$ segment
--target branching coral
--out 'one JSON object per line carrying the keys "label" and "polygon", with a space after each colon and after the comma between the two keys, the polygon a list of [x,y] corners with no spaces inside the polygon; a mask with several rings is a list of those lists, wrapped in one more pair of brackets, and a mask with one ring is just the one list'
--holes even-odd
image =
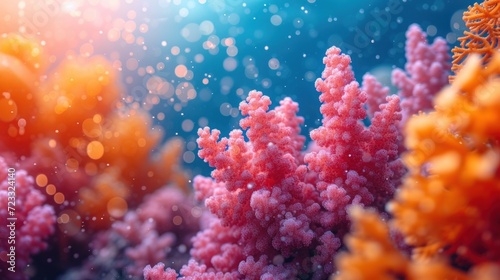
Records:
{"label": "branching coral", "polygon": [[405,52],[407,61],[405,65],[405,71],[398,69],[393,70],[392,75],[392,82],[398,89],[398,94],[401,99],[402,116],[401,127],[403,127],[411,116],[419,112],[432,109],[432,101],[434,97],[444,86],[448,84],[449,66],[449,49],[445,40],[439,37],[435,39],[433,43],[429,45],[426,38],[427,34],[416,24],[412,24],[406,33],[407,42],[406,40]]}
{"label": "branching coral", "polygon": [[[493,57],[495,52],[498,52],[500,33],[500,1],[496,0],[485,0],[480,4],[476,2],[473,6],[469,6],[468,11],[464,12],[463,17],[467,29],[464,33],[464,36],[459,38],[460,46],[457,46],[452,49],[453,55],[453,61],[451,69],[456,75],[462,67],[462,65],[468,56],[473,53],[478,54],[482,57],[483,65],[489,62]],[[453,80],[454,76],[450,76],[450,80]]]}

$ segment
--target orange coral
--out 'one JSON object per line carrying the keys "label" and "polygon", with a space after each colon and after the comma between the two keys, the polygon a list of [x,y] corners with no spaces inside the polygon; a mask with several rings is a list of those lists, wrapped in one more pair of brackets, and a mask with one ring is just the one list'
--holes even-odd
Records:
{"label": "orange coral", "polygon": [[[119,99],[122,90],[115,70],[105,58],[97,56],[86,59],[79,57],[66,59],[48,75],[44,75],[44,56],[42,47],[15,34],[0,38],[0,80],[0,131],[0,150],[4,156],[21,160],[20,164],[34,176],[39,187],[44,188],[50,202],[60,206],[61,211],[75,209],[82,220],[94,227],[106,226],[115,218],[121,218],[129,207],[137,205],[144,195],[170,182],[174,182],[185,189],[187,183],[185,174],[178,165],[178,159],[182,150],[182,143],[177,138],[158,148],[163,134],[159,128],[153,126],[150,114],[146,110],[124,106]],[[161,149],[153,155],[152,150]]]}
{"label": "orange coral", "polygon": [[353,233],[345,239],[350,252],[340,256],[336,261],[339,270],[336,279],[497,279],[500,274],[500,220],[498,214],[500,207],[500,127],[498,123],[500,116],[500,55],[496,52],[484,68],[482,58],[478,55],[471,55],[451,86],[444,89],[435,99],[435,111],[412,117],[407,124],[405,144],[409,151],[403,156],[408,169],[408,174],[393,200],[388,204],[387,210],[394,215],[390,225],[404,236],[405,242],[413,247],[410,257],[399,252],[391,242],[388,228],[374,213],[355,208],[349,212],[353,223]]}
{"label": "orange coral", "polygon": [[37,75],[41,72],[44,61],[41,54],[42,50],[38,44],[17,35],[10,36],[1,36],[0,41],[0,130],[3,134],[10,136],[3,138],[0,144],[5,149],[14,145],[26,152],[29,147],[29,143],[34,132],[32,128],[34,121],[31,114],[37,109],[33,100],[35,97],[34,93],[38,83]]}
{"label": "orange coral", "polygon": [[[483,63],[489,62],[493,56],[494,53],[498,51],[500,34],[500,0],[486,0],[480,4],[476,3],[472,6],[469,6],[468,11],[464,12],[463,19],[468,30],[464,32],[464,36],[459,38],[460,45],[452,49],[453,54],[452,71],[456,74],[459,72],[465,59],[472,53],[476,53],[482,56]],[[453,76],[450,76],[450,81],[453,80]]]}
{"label": "orange coral", "polygon": [[500,128],[498,124],[500,105],[500,54],[494,56],[488,66],[483,70],[479,56],[473,56],[459,74],[452,86],[444,90],[435,101],[435,112],[414,117],[409,122],[406,128],[406,145],[409,151],[404,160],[409,168],[409,175],[389,209],[395,215],[394,225],[405,234],[408,243],[419,248],[426,255],[436,254],[442,249],[447,256],[457,255],[461,261],[471,265],[491,261],[500,261],[500,242],[495,237],[500,236],[500,221],[496,216],[500,203]]}
{"label": "orange coral", "polygon": [[359,206],[352,206],[349,210],[349,215],[353,223],[351,230],[351,234],[345,238],[345,243],[350,250],[349,254],[345,253],[339,254],[336,260],[337,266],[340,272],[334,279],[338,280],[361,279],[397,279],[398,275],[403,275],[407,269],[408,260],[391,242],[389,236],[389,229],[385,223],[381,221],[377,214],[374,210],[364,210]]}
{"label": "orange coral", "polygon": [[400,252],[391,240],[388,226],[380,219],[375,211],[370,209],[366,210],[358,206],[354,206],[349,209],[349,214],[353,224],[351,234],[346,237],[346,244],[351,252],[339,254],[336,259],[338,270],[337,274],[331,276],[332,280],[395,280],[399,279],[412,280],[419,280],[423,279],[432,280],[450,279],[461,280],[494,280],[500,273],[500,266],[493,263],[486,263],[473,268],[469,273],[465,273],[449,265],[442,256],[427,260],[411,260],[407,255]]}

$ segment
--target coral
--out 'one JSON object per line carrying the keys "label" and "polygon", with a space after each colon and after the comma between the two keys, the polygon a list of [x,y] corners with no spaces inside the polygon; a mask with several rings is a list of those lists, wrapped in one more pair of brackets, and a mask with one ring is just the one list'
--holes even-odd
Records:
{"label": "coral", "polygon": [[362,87],[362,91],[366,93],[367,99],[366,103],[367,111],[368,118],[372,118],[377,111],[379,110],[379,106],[384,103],[387,96],[389,95],[390,91],[388,87],[384,87],[373,75],[367,73],[363,76]]}
{"label": "coral", "polygon": [[[340,55],[340,50],[334,47],[327,50],[327,57],[323,60],[326,66],[321,79],[316,80],[316,89],[321,92],[320,99],[323,103],[320,109],[323,115],[322,126],[311,132],[311,137],[318,147],[320,151],[307,154],[304,159],[310,170],[315,172],[319,179],[317,187],[325,198],[330,196],[329,192],[335,192],[334,189],[346,189],[352,200],[367,205],[372,205],[382,209],[387,199],[391,197],[404,172],[404,168],[399,158],[398,146],[399,140],[399,123],[401,116],[398,96],[392,96],[386,97],[386,103],[381,105],[371,120],[371,125],[367,128],[360,121],[366,117],[366,111],[362,108],[367,99],[366,94],[360,90],[350,66],[350,58],[345,55]],[[335,200],[329,203],[335,204]]]}
{"label": "coral", "polygon": [[337,256],[336,260],[337,266],[340,272],[335,278],[336,280],[349,279],[387,279],[400,277],[407,269],[408,258],[399,251],[390,239],[389,229],[385,223],[381,221],[375,210],[364,210],[360,205],[354,205],[348,210],[352,223],[352,228],[349,234],[345,239],[345,244],[350,249],[350,254],[342,253]]}
{"label": "coral", "polygon": [[152,267],[148,265],[144,270],[144,279],[149,280],[153,279],[157,279],[172,280],[177,279],[177,272],[174,270],[170,268],[165,269],[165,265],[164,264],[160,262]]}
{"label": "coral", "polygon": [[[180,270],[181,278],[232,279],[245,277],[249,279],[280,279],[303,278],[322,279],[334,271],[332,256],[341,246],[341,239],[348,230],[349,221],[346,216],[346,206],[354,202],[381,208],[392,195],[404,171],[398,152],[400,110],[398,96],[387,97],[386,101],[373,116],[371,127],[365,127],[361,121],[367,116],[363,106],[367,98],[359,87],[350,68],[350,57],[340,54],[339,48],[330,48],[324,60],[326,66],[321,79],[316,80],[316,89],[321,92],[323,126],[310,133],[316,147],[307,152],[302,151],[306,138],[300,135],[300,129],[303,119],[297,116],[298,104],[287,98],[280,102],[280,106],[270,110],[271,100],[260,92],[252,91],[239,107],[244,118],[240,121],[241,130],[233,130],[228,138],[220,138],[220,131],[207,128],[198,130],[199,156],[215,168],[211,178],[195,176],[194,185],[197,198],[205,201],[205,206],[216,216],[208,222],[208,226],[193,239],[192,260]],[[160,265],[145,270],[145,276],[154,279],[163,273],[173,276],[171,269],[163,272]]]}
{"label": "coral", "polygon": [[200,219],[203,213],[202,208],[193,204],[194,199],[173,186],[162,188],[147,196],[142,204],[135,210],[128,211],[122,220],[114,222],[109,230],[99,233],[91,244],[92,254],[82,268],[73,271],[65,275],[64,279],[100,279],[106,277],[123,277],[129,279],[139,279],[146,265],[165,262],[178,268],[183,264],[187,262],[189,249],[191,248],[191,239],[200,228]]}
{"label": "coral", "polygon": [[432,109],[432,101],[435,95],[448,83],[449,67],[449,49],[445,40],[439,37],[435,39],[433,43],[429,45],[426,38],[427,34],[417,25],[413,23],[409,28],[406,34],[407,39],[405,49],[407,62],[405,66],[405,71],[398,69],[393,70],[392,75],[392,82],[398,89],[398,94],[401,99],[402,116],[401,127],[405,125],[409,117],[419,112]]}
{"label": "coral", "polygon": [[37,111],[37,107],[33,100],[35,97],[33,93],[38,85],[37,80],[37,75],[41,73],[43,63],[42,48],[36,43],[17,35],[4,36],[0,38],[0,130],[2,137],[0,143],[0,150],[4,150],[8,147],[16,147],[21,153],[26,153],[29,148],[29,144],[34,134],[34,120],[32,117],[33,112]]}
{"label": "coral", "polygon": [[[44,73],[46,55],[41,46],[15,34],[0,38],[0,56],[10,67],[0,68],[2,78],[1,85],[3,93],[0,99],[0,132],[0,151],[3,156],[11,158],[23,158],[19,165],[35,177],[37,184],[44,189],[49,198],[48,202],[61,207],[57,209],[71,208],[79,212],[86,228],[103,228],[109,225],[113,219],[120,218],[125,214],[128,208],[137,206],[145,195],[170,182],[174,182],[182,188],[186,188],[187,182],[185,173],[179,168],[178,161],[183,145],[181,140],[174,139],[160,146],[163,133],[161,129],[152,125],[151,115],[143,109],[126,106],[120,102],[121,88],[116,71],[104,57],[94,56],[89,58],[71,57],[64,60],[49,73]],[[158,149],[158,153],[152,154],[153,149]]]}
{"label": "coral", "polygon": [[[6,162],[0,156],[0,219],[5,223],[0,229],[0,257],[1,261],[0,268],[0,272],[4,275],[9,274],[10,279],[27,279],[28,277],[26,270],[31,261],[30,257],[46,249],[47,245],[46,241],[50,235],[54,233],[54,226],[56,219],[52,206],[44,204],[45,198],[41,192],[35,187],[33,178],[26,173],[26,171],[7,166]],[[14,172],[7,171],[13,168]],[[12,273],[12,269],[16,272]]]}
{"label": "coral", "polygon": [[421,279],[446,279],[469,280],[477,279],[488,280],[493,280],[500,272],[500,266],[492,263],[486,264],[476,267],[468,273],[464,273],[458,269],[452,267],[442,258],[436,258],[431,261],[425,260],[411,260],[409,256],[398,250],[390,236],[390,231],[387,225],[378,215],[373,209],[363,209],[358,205],[350,207],[349,212],[352,222],[352,232],[345,238],[345,242],[350,251],[349,253],[342,253],[337,256],[336,263],[339,270],[332,278],[334,280],[346,280],[379,279],[383,280],[398,279],[416,280]]}
{"label": "coral", "polygon": [[[466,264],[478,264],[488,261],[500,261],[500,243],[492,237],[500,234],[495,215],[500,194],[497,187],[500,173],[500,157],[498,146],[500,135],[496,122],[498,118],[499,100],[499,90],[500,56],[495,56],[485,69],[482,69],[480,59],[476,56],[461,70],[454,83],[437,97],[435,111],[429,114],[416,117],[410,121],[406,130],[406,145],[410,151],[406,156],[405,161],[409,169],[409,176],[395,200],[391,205],[391,211],[395,217],[395,224],[407,237],[407,241],[414,246],[429,248],[424,254],[431,254],[442,248],[447,256],[455,255]],[[411,220],[408,216],[416,217]]]}
{"label": "coral", "polygon": [[345,240],[351,252],[338,257],[337,262],[340,271],[335,279],[496,279],[500,272],[500,243],[496,237],[500,235],[500,229],[497,216],[500,194],[499,186],[500,174],[500,130],[497,124],[500,110],[500,54],[495,54],[485,68],[482,64],[482,58],[478,55],[471,56],[456,77],[452,85],[442,90],[436,98],[434,111],[413,117],[409,120],[405,131],[407,152],[404,156],[404,160],[409,169],[408,174],[393,200],[386,207],[393,217],[389,224],[405,238],[405,242],[412,246],[411,258],[400,252],[391,244],[387,226],[382,223],[373,212],[363,212],[356,207],[351,210],[355,231]]}
{"label": "coral", "polygon": [[[469,6],[467,11],[464,12],[463,17],[467,29],[464,33],[464,37],[457,38],[461,45],[452,48],[453,58],[451,69],[455,75],[460,71],[466,58],[472,54],[477,54],[481,55],[483,65],[488,63],[492,58],[496,52],[498,52],[500,33],[500,1],[496,0],[486,0],[481,3],[476,3],[472,6]],[[450,76],[450,81],[454,80],[454,76]]]}

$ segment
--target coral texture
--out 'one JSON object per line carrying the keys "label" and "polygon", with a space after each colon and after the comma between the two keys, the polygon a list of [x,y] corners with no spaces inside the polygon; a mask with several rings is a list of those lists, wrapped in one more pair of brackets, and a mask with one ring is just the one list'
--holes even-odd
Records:
{"label": "coral texture", "polygon": [[[500,135],[496,123],[499,110],[499,82],[497,76],[500,72],[500,57],[496,56],[486,69],[482,69],[480,59],[476,56],[462,69],[452,86],[443,91],[436,100],[436,111],[427,115],[418,116],[411,120],[406,130],[406,145],[410,151],[406,156],[405,161],[409,169],[409,176],[391,207],[391,211],[395,216],[395,224],[407,236],[407,240],[411,245],[439,250],[444,249],[443,253],[450,256],[454,254],[462,261],[468,264],[476,264],[491,260],[500,261],[500,243],[492,237],[500,234],[495,215],[500,194],[497,187],[500,173],[500,155],[498,149]],[[408,219],[409,214],[416,219]],[[433,253],[431,249],[425,253]]]}
{"label": "coral texture", "polygon": [[366,92],[367,99],[366,103],[367,111],[368,118],[372,118],[377,111],[379,110],[379,106],[385,102],[386,97],[390,94],[390,89],[387,87],[385,87],[372,75],[368,73],[363,76],[362,87],[362,91]]}
{"label": "coral texture", "polygon": [[389,228],[373,209],[363,209],[359,206],[354,206],[349,209],[349,215],[352,221],[352,231],[346,238],[345,242],[350,251],[349,253],[342,253],[337,256],[336,261],[339,271],[333,276],[331,280],[358,280],[379,279],[383,280],[400,279],[414,280],[427,279],[437,280],[444,279],[469,280],[491,280],[496,279],[500,272],[500,266],[491,263],[480,265],[471,269],[468,273],[464,273],[460,270],[449,265],[445,258],[437,258],[430,260],[413,260],[406,254],[398,249],[393,242]]}
{"label": "coral texture", "polygon": [[[475,3],[464,12],[463,17],[464,22],[467,29],[464,33],[463,37],[458,38],[460,45],[453,48],[453,60],[451,69],[454,73],[456,75],[460,70],[467,57],[471,54],[480,54],[484,65],[489,62],[498,50],[500,34],[500,1],[496,0],[486,0],[481,3]],[[450,81],[453,80],[454,76],[450,76]]]}

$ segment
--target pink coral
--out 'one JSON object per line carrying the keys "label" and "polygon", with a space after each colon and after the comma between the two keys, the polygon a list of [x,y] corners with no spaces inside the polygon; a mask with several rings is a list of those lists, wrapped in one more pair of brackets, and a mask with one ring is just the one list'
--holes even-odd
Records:
{"label": "pink coral", "polygon": [[407,61],[405,68],[406,72],[400,69],[395,69],[392,74],[392,82],[399,90],[398,94],[400,94],[402,111],[403,115],[401,125],[402,126],[406,123],[408,118],[420,111],[429,110],[433,108],[432,101],[434,97],[448,82],[450,63],[449,47],[444,39],[439,37],[435,39],[432,45],[429,45],[426,38],[427,34],[416,24],[412,24],[406,34],[407,40],[405,49]]}
{"label": "pink coral", "polygon": [[[316,80],[316,89],[321,92],[320,99],[323,103],[321,110],[324,117],[322,122],[323,126],[311,132],[311,138],[316,142],[320,149],[305,156],[305,161],[310,169],[318,174],[319,180],[316,185],[324,197],[335,197],[340,189],[345,190],[350,199],[366,205],[374,205],[381,209],[387,200],[393,193],[404,171],[404,167],[399,159],[398,146],[400,139],[400,133],[398,127],[401,117],[399,105],[399,98],[395,96],[389,96],[386,103],[381,105],[379,111],[375,113],[368,128],[359,121],[366,117],[366,111],[362,108],[367,98],[365,93],[360,90],[350,66],[350,58],[346,55],[341,55],[338,48],[333,47],[328,50],[327,56],[324,60],[326,67],[321,79]],[[340,201],[337,199],[326,199],[326,203]]]}
{"label": "pink coral", "polygon": [[[202,209],[194,204],[194,199],[172,186],[162,188],[147,197],[143,203],[135,210],[130,210],[122,220],[114,222],[111,229],[100,234],[91,244],[93,254],[82,268],[69,273],[64,277],[68,279],[93,279],[118,276],[129,279],[138,279],[142,276],[144,267],[148,265],[168,261],[169,265],[178,268],[188,260],[187,255],[191,246],[191,239],[200,228],[200,218],[203,214]],[[159,276],[159,265],[154,268],[149,270],[146,278]],[[157,279],[171,279],[166,276]],[[176,275],[175,270],[171,270]]]}
{"label": "pink coral", "polygon": [[[341,241],[349,226],[345,207],[356,202],[382,209],[384,204],[392,195],[404,171],[398,155],[400,109],[398,96],[388,97],[375,113],[370,126],[366,128],[361,121],[367,116],[363,106],[367,98],[354,80],[349,57],[341,54],[339,48],[330,48],[324,61],[326,67],[322,77],[316,81],[317,90],[321,92],[323,125],[311,133],[315,148],[307,152],[302,152],[306,138],[300,134],[301,117],[296,116],[298,105],[289,98],[282,100],[279,106],[270,111],[271,100],[260,92],[252,91],[239,107],[244,118],[240,122],[241,130],[233,130],[228,138],[220,138],[220,131],[207,128],[198,130],[199,156],[215,169],[212,173],[212,178],[195,177],[194,184],[198,199],[204,199],[206,206],[214,215],[207,227],[193,239],[192,260],[179,271],[184,279],[235,279],[239,278],[260,279],[324,278],[334,271],[333,256],[342,245]],[[145,269],[148,279],[160,279],[153,275],[162,275],[158,267]],[[166,274],[171,275],[171,271],[167,269]]]}
{"label": "pink coral", "polygon": [[[27,174],[25,170],[11,170],[12,172],[8,172],[8,167],[4,159],[0,157],[0,219],[12,227],[2,226],[0,229],[0,260],[1,258],[0,270],[1,274],[12,279],[23,279],[28,277],[24,273],[30,262],[30,257],[46,249],[47,245],[46,240],[50,235],[54,233],[54,226],[56,219],[52,206],[44,204],[45,198],[43,194],[35,188],[33,178]],[[15,253],[15,263],[8,263],[5,261],[13,259],[9,255]],[[15,204],[9,203],[14,201],[9,197],[15,197]],[[12,267],[14,267],[15,272],[12,272]],[[9,238],[14,236],[14,240]]]}
{"label": "pink coral", "polygon": [[173,280],[177,278],[177,274],[175,270],[168,268],[165,271],[165,265],[161,262],[152,267],[149,264],[144,270],[144,279],[147,280],[156,279]]}

